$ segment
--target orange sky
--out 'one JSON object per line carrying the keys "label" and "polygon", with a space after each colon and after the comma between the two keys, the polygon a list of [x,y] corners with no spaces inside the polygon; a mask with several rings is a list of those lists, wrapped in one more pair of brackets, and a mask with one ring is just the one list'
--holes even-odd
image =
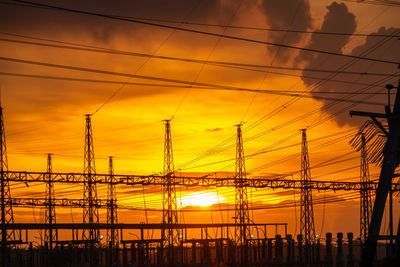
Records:
{"label": "orange sky", "polygon": [[[155,86],[124,85],[119,93],[92,117],[97,173],[107,173],[108,156],[114,156],[115,174],[148,174],[162,171],[163,157],[164,119],[173,117],[172,128],[175,168],[183,172],[206,173],[219,171],[234,172],[234,161],[213,163],[235,158],[234,138],[223,151],[188,165],[182,165],[235,134],[235,125],[243,121],[246,156],[267,148],[273,151],[247,158],[246,166],[249,176],[289,173],[300,169],[300,129],[309,127],[308,134],[311,167],[339,156],[347,161],[310,170],[315,180],[358,180],[360,159],[348,142],[364,120],[348,117],[347,104],[340,104],[324,111],[318,110],[330,103],[310,98],[296,98],[288,96],[221,90],[204,90]],[[329,57],[299,61],[299,51],[207,36],[75,14],[2,4],[0,14],[0,38],[26,41],[27,39],[3,34],[10,33],[140,53],[215,61],[222,61],[292,67],[314,66],[310,62],[320,60],[321,69],[336,69],[348,59]],[[14,77],[0,74],[9,164],[10,170],[45,171],[47,153],[53,153],[53,170],[57,172],[81,172],[83,168],[84,114],[94,112],[122,85]],[[0,56],[125,73],[263,90],[316,90],[303,78],[202,64],[129,56],[115,55],[11,43],[0,40]],[[333,1],[316,1],[298,0],[272,4],[267,1],[221,1],[188,1],[184,4],[172,1],[168,7],[164,1],[135,4],[125,2],[115,8],[102,1],[93,5],[59,1],[56,5],[126,16],[194,21],[203,23],[298,29],[305,23],[307,30],[319,30]],[[288,222],[290,233],[298,232],[299,191],[261,189],[248,191],[255,206],[296,202],[297,214],[294,208],[254,210],[253,214],[256,223]],[[314,209],[316,232],[359,232],[359,207],[357,199],[325,205],[316,205]],[[399,28],[398,8],[343,2],[341,13],[354,14],[355,32],[370,34],[380,29]],[[0,61],[0,72],[7,72],[126,82],[167,83],[122,77]],[[191,26],[195,29],[305,47],[312,43],[309,35],[294,36],[253,30],[224,29],[219,27]],[[212,207],[202,207],[206,212],[184,212],[185,222],[225,222],[232,216],[218,211],[220,204]],[[120,203],[127,206],[143,208],[142,187],[132,188],[122,186],[117,189]],[[361,61],[346,70],[391,73],[396,72],[396,67]],[[44,188],[41,184],[27,188],[23,185],[12,184],[12,197],[42,197]],[[398,61],[400,56],[386,51],[398,51],[399,41],[393,38],[388,44],[367,56]],[[368,48],[366,37],[350,37],[338,51],[350,54]],[[221,206],[234,203],[234,190],[223,188],[207,188],[203,194],[215,198],[219,193]],[[40,210],[15,208],[15,222],[29,221],[43,220]],[[161,204],[160,189],[146,187],[146,208],[159,208]],[[139,222],[147,220],[143,211],[121,210],[119,222]],[[82,194],[78,186],[55,185],[60,197],[80,198]],[[57,221],[63,222],[71,221],[71,211],[76,222],[81,220],[81,210],[57,209]],[[330,82],[320,90],[351,91],[360,88],[355,85]],[[370,83],[378,79],[339,76],[334,79]],[[347,192],[326,192],[325,197],[349,198],[357,195]],[[160,212],[148,212],[148,222],[161,222]],[[332,10],[333,19],[337,20],[337,32],[343,32],[346,26]],[[383,107],[359,105],[353,108],[383,111]],[[319,49],[328,50],[337,37],[327,36],[328,46]],[[312,115],[286,125],[285,123],[313,111]],[[368,101],[384,103],[385,97],[370,97]],[[371,176],[376,180],[379,169],[371,165]],[[324,200],[324,192],[314,192],[314,199]],[[281,21],[271,19],[280,12],[287,14]],[[99,187],[99,198],[105,198],[106,187]],[[182,187],[178,196],[193,193]],[[298,75],[302,72],[281,71],[287,74]],[[381,89],[373,88],[370,92],[384,91],[382,82]],[[101,211],[101,221],[105,221],[105,211]],[[397,219],[398,204],[396,200],[395,207]],[[341,115],[330,116],[341,110]],[[174,4],[180,7],[172,12]],[[326,74],[313,75],[322,78]],[[247,129],[258,121],[257,126]],[[397,82],[395,77],[388,82]]]}

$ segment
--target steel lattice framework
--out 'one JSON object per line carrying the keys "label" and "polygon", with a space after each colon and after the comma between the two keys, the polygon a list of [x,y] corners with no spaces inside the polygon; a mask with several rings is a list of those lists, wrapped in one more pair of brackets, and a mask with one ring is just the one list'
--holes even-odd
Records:
{"label": "steel lattice framework", "polygon": [[361,155],[360,176],[360,181],[362,185],[360,192],[360,234],[361,242],[364,243],[367,237],[369,225],[370,220],[372,212],[372,191],[367,189],[369,182],[370,184],[369,168],[367,160],[368,155],[367,154],[365,138],[363,134],[362,135]]}
{"label": "steel lattice framework", "polygon": [[[178,218],[177,207],[176,192],[175,185],[176,185],[174,169],[173,152],[171,132],[170,120],[165,120],[165,135],[164,154],[164,158],[163,173],[164,175],[162,183],[162,192],[163,214],[163,218],[162,222],[165,224],[178,224]],[[166,241],[168,246],[172,246],[178,242],[179,238],[179,232],[171,228],[162,231],[162,239]]]}
{"label": "steel lattice framework", "polygon": [[[97,200],[97,187],[94,181],[95,177],[95,164],[94,151],[92,130],[91,121],[91,116],[89,113],[86,117],[85,139],[84,160],[84,183],[83,198],[84,202],[83,209],[83,223],[88,223],[90,224],[99,223],[99,214],[98,209],[95,203]],[[88,230],[83,230],[82,235],[83,240],[97,241],[99,237],[99,231],[92,228]]]}
{"label": "steel lattice framework", "polygon": [[[1,213],[2,235],[2,247],[5,248],[8,240],[15,240],[15,232],[12,230],[7,231],[6,228],[8,224],[14,224],[14,219],[11,198],[9,179],[7,179],[8,162],[5,135],[3,112],[1,105],[0,106],[0,157],[0,161],[1,189]],[[5,252],[3,249],[3,255]]]}
{"label": "steel lattice framework", "polygon": [[[107,196],[107,223],[113,225],[118,223],[117,201],[114,175],[113,158],[109,156],[109,180]],[[119,241],[119,235],[117,230],[115,229],[108,229],[107,232],[107,243],[113,247],[117,245]],[[99,206],[97,202],[96,204],[97,208]]]}
{"label": "steel lattice framework", "polygon": [[[247,178],[243,182],[243,186],[255,188],[288,189],[300,189],[303,187],[301,179],[284,179],[286,176],[280,176],[272,177],[267,177]],[[198,177],[181,175],[174,177],[174,185],[179,186],[191,187],[202,186],[211,187],[215,186],[224,187],[236,187],[236,177],[207,177],[209,176]],[[165,185],[166,175],[120,175],[114,174],[114,178],[115,184],[122,184],[132,186],[140,185],[149,186],[160,186]],[[308,182],[308,187],[313,190],[352,191],[359,191],[364,186],[363,183],[357,182],[312,180]],[[5,181],[12,182],[33,182],[46,183],[47,179],[47,172],[10,171],[5,171]],[[53,173],[52,174],[52,183],[79,184],[84,184],[86,181],[86,173]],[[92,184],[109,184],[109,174],[92,174]],[[378,182],[370,182],[366,187],[367,190],[376,190],[378,186]],[[400,184],[394,183],[392,186],[392,191],[400,191]],[[11,203],[9,200],[7,203]]]}
{"label": "steel lattice framework", "polygon": [[[47,159],[47,180],[45,192],[45,208],[44,212],[45,222],[51,226],[52,224],[56,223],[55,200],[55,194],[54,185],[52,182],[52,159],[51,154],[48,154]],[[44,241],[49,243],[49,247],[51,250],[53,246],[53,242],[57,240],[57,230],[53,230],[50,226],[50,228],[45,230],[44,235]]]}
{"label": "steel lattice framework", "polygon": [[311,178],[309,157],[306,130],[302,129],[302,141],[301,164],[301,201],[300,224],[300,232],[303,236],[306,244],[312,244],[315,239],[315,230],[313,209],[312,194],[312,189],[310,186]]}
{"label": "steel lattice framework", "polygon": [[235,178],[235,224],[240,225],[240,226],[235,227],[235,241],[239,244],[245,244],[250,235],[250,229],[246,226],[250,223],[249,212],[248,200],[247,193],[247,187],[245,186],[246,178],[245,159],[242,134],[241,125],[237,125],[236,157]]}

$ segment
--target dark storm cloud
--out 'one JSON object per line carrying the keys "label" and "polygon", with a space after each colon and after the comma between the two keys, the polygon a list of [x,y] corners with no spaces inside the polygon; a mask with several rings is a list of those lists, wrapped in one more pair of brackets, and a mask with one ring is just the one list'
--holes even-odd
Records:
{"label": "dark storm cloud", "polygon": [[[1,5],[2,10],[0,18],[0,22],[2,26],[2,30],[8,30],[14,32],[40,32],[43,34],[54,34],[55,30],[58,34],[78,33],[83,31],[92,36],[94,40],[107,43],[113,35],[122,34],[128,28],[136,30],[139,26],[131,23],[113,21],[105,18],[100,18],[92,16],[72,13],[57,10],[45,9],[23,6]],[[220,18],[221,14],[225,14],[227,7],[221,5],[219,1],[201,1],[171,0],[135,1],[119,1],[117,6],[114,1],[100,0],[102,1],[62,1],[52,2],[41,1],[41,3],[64,7],[126,17],[139,17],[161,19],[183,20],[184,19],[196,20],[212,18]]]}
{"label": "dark storm cloud", "polygon": [[[314,53],[302,52],[297,58],[297,62],[306,68],[338,70],[344,66],[343,70],[349,71],[362,72],[395,73],[396,69],[395,65],[384,64],[361,60],[356,60],[340,57]],[[333,79],[374,84],[380,87],[367,87],[354,84],[346,85],[329,81],[322,83],[318,83],[314,80],[303,78],[304,83],[316,96],[318,91],[327,91],[336,92],[351,91],[355,92],[361,90],[368,92],[385,92],[384,87],[387,82],[395,82],[396,79],[392,79],[382,80],[382,77],[364,76],[338,74],[333,77],[327,74],[317,75],[314,73],[303,71],[303,75],[318,76],[323,79],[335,78]],[[382,59],[399,60],[400,56],[398,52],[400,48],[399,41],[395,38],[380,38],[369,36],[364,43],[356,47],[351,52],[345,51],[354,55]],[[327,13],[321,26],[318,30],[328,32],[337,32],[354,33],[357,25],[355,16],[349,11],[345,4],[339,4],[335,2],[327,7]],[[382,112],[384,107],[368,106],[361,106],[353,107],[346,103],[342,103],[331,106],[332,101],[324,101],[323,107],[328,114],[334,114],[336,121],[340,124],[358,124],[364,121],[365,118],[350,118],[348,112],[351,109],[357,109]],[[308,47],[316,49],[329,51],[338,53],[342,53],[346,45],[351,45],[356,39],[352,39],[348,36],[334,36],[336,35],[325,36],[313,34]],[[377,103],[385,103],[385,96],[367,96],[357,95],[345,97],[353,99],[373,101]],[[383,34],[392,34],[397,29],[386,29],[383,27],[376,33]]]}
{"label": "dark storm cloud", "polygon": [[[279,29],[285,29],[306,30],[312,27],[312,19],[310,11],[310,5],[308,0],[284,0],[280,1],[270,0],[264,0],[262,3],[263,10],[269,27]],[[301,34],[289,33],[279,33],[269,32],[268,37],[269,41],[274,42],[290,44],[294,44],[300,41],[305,36]],[[278,60],[282,62],[286,61],[291,51],[283,49],[280,49]],[[278,48],[269,48],[270,51],[274,51]]]}
{"label": "dark storm cloud", "polygon": [[[327,7],[328,11],[324,18],[323,23],[319,30],[323,32],[337,32],[354,33],[356,27],[356,23],[355,16],[349,12],[346,5],[342,3],[340,4],[335,2],[328,6]],[[341,52],[343,48],[348,41],[350,37],[348,36],[336,36],[333,38],[322,35],[317,34],[313,34],[310,41],[309,48],[326,50],[334,52]],[[325,55],[314,53],[304,52],[299,55],[298,60],[301,61],[306,61],[308,66],[315,66],[320,64],[321,59],[325,57]]]}

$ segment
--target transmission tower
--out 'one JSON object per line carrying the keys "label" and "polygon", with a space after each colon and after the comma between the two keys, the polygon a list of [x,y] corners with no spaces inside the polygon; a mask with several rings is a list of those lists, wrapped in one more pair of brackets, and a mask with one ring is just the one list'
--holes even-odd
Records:
{"label": "transmission tower", "polygon": [[310,187],[309,182],[311,182],[310,166],[308,148],[306,133],[306,129],[302,129],[302,142],[301,165],[301,202],[300,225],[300,233],[303,235],[305,243],[309,245],[315,242],[315,230],[313,208],[312,194],[312,190]]}
{"label": "transmission tower", "polygon": [[372,212],[372,198],[371,191],[367,189],[370,182],[369,169],[367,158],[368,155],[366,149],[366,143],[364,134],[362,134],[361,139],[361,154],[360,177],[360,182],[362,183],[360,193],[360,234],[361,242],[364,243],[367,238],[369,224]]}
{"label": "transmission tower", "polygon": [[[116,181],[114,176],[113,159],[112,157],[109,157],[109,182],[108,186],[107,213],[107,223],[113,225],[117,223],[118,222],[117,203],[115,184]],[[119,241],[118,229],[111,228],[107,230],[107,243],[113,247],[117,245]]]}
{"label": "transmission tower", "polygon": [[48,154],[47,159],[47,170],[46,179],[47,181],[46,186],[45,197],[46,201],[45,206],[45,223],[50,225],[49,229],[45,229],[44,236],[44,242],[48,242],[50,250],[51,248],[52,250],[54,240],[57,240],[57,230],[53,230],[51,227],[53,223],[56,223],[56,219],[55,206],[54,204],[55,200],[54,185],[52,181],[52,159],[51,154]]}
{"label": "transmission tower", "polygon": [[13,224],[14,220],[13,211],[11,201],[10,187],[9,182],[6,178],[7,174],[4,172],[8,170],[8,165],[6,144],[5,135],[3,114],[3,110],[0,103],[0,155],[1,189],[1,205],[2,243],[2,260],[3,266],[7,266],[8,262],[7,247],[8,241],[15,240],[15,232],[12,230],[6,230],[7,224]]}
{"label": "transmission tower", "polygon": [[249,210],[247,192],[247,188],[245,184],[246,176],[245,161],[241,124],[237,125],[236,157],[235,180],[235,225],[236,223],[235,232],[235,241],[239,244],[245,245],[247,239],[250,235],[250,229],[247,227],[250,221],[249,216]]}
{"label": "transmission tower", "polygon": [[[86,118],[85,140],[84,159],[84,169],[85,179],[83,197],[84,201],[83,212],[83,223],[90,224],[99,223],[99,214],[97,205],[97,191],[96,184],[93,180],[95,177],[95,163],[93,141],[91,122],[91,115],[87,113]],[[91,229],[83,229],[82,236],[83,240],[98,241],[99,235],[99,229],[89,228]]]}
{"label": "transmission tower", "polygon": [[[171,133],[170,120],[165,120],[165,136],[164,155],[164,159],[163,174],[165,178],[162,189],[163,193],[163,224],[170,224],[170,225],[178,223],[177,206],[175,185],[174,178],[174,170],[173,153]],[[162,239],[166,241],[168,246],[172,246],[178,242],[179,236],[179,232],[175,229],[169,228],[162,231]]]}

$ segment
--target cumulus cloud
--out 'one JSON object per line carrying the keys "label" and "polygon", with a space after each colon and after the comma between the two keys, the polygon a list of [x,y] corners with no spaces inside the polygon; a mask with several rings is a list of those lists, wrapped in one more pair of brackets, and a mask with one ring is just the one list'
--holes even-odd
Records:
{"label": "cumulus cloud", "polygon": [[[345,91],[354,92],[385,92],[384,87],[387,82],[397,82],[393,77],[384,79],[384,77],[374,76],[349,75],[338,72],[336,75],[326,74],[319,74],[307,71],[303,71],[303,76],[311,76],[327,80],[323,82],[313,79],[303,77],[302,80],[314,96],[321,96],[320,91],[341,92]],[[392,73],[396,72],[396,66],[368,61],[362,60],[355,60],[347,58],[322,54],[306,52],[306,51],[299,54],[296,60],[299,65],[312,69],[318,69],[341,70],[359,72]],[[376,32],[367,37],[364,43],[357,46],[350,52],[352,55],[391,60],[400,60],[400,56],[398,52],[400,48],[400,44],[396,38],[383,38],[371,36],[375,34],[391,34],[399,30],[394,28],[387,29],[383,27]],[[357,27],[356,16],[350,12],[345,4],[339,4],[335,2],[327,7],[327,11],[322,26],[317,30],[327,32],[337,32],[354,33]],[[332,105],[332,101],[326,101],[320,100],[324,103],[323,109],[329,115],[333,114],[339,124],[358,124],[365,120],[365,118],[354,118],[350,119],[348,112],[351,109],[363,109],[371,111],[383,112],[383,107],[360,105],[356,107],[348,103],[341,103]],[[331,35],[328,36],[324,35],[312,34],[308,47],[314,49],[329,51],[337,53],[342,53],[346,46],[353,43],[355,37]],[[357,100],[366,100],[378,103],[385,103],[386,96],[382,95],[352,95],[345,97]],[[353,84],[350,82],[359,82],[374,85],[370,87],[365,85]],[[346,81],[350,83],[345,84],[329,80],[333,79]],[[343,97],[343,95],[332,95],[335,97]]]}
{"label": "cumulus cloud", "polygon": [[[265,0],[262,3],[263,10],[265,14],[268,25],[272,28],[281,29],[285,29],[306,30],[312,27],[312,18],[310,10],[310,4],[308,0],[285,0],[281,1]],[[268,40],[272,42],[291,44],[297,43],[303,39],[305,35],[293,33],[269,32],[268,36]],[[278,62],[286,62],[292,51],[279,48],[279,56],[277,58]],[[269,47],[270,52],[276,51],[277,48]]]}
{"label": "cumulus cloud", "polygon": [[[354,14],[350,13],[346,5],[342,3],[340,4],[335,2],[328,6],[327,7],[328,12],[325,15],[323,23],[318,31],[327,32],[339,32],[354,33],[356,26],[356,22]],[[308,47],[313,49],[326,50],[333,52],[342,52],[343,47],[346,45],[350,37],[348,36],[335,36],[335,38],[329,37],[322,35],[317,34],[313,34],[310,41]],[[298,61],[307,61],[306,66],[309,67],[318,65],[325,55],[321,54],[306,52],[302,52],[298,57]]]}

